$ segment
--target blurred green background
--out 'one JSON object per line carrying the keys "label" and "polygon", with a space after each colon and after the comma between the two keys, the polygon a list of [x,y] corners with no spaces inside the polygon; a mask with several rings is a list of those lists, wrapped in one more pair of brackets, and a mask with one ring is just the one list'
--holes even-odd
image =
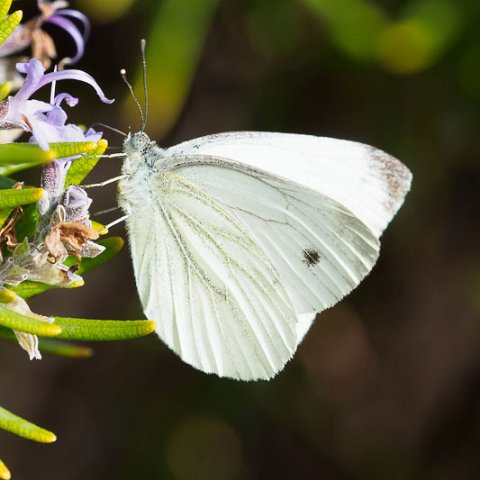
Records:
{"label": "blurred green background", "polygon": [[[130,343],[95,345],[96,356],[83,362],[49,357],[32,363],[18,347],[1,345],[0,404],[55,431],[60,439],[55,445],[36,445],[0,431],[3,457],[19,480],[133,479],[216,480],[262,479],[383,480],[459,480],[480,478],[480,227],[480,171],[480,2],[476,0],[169,0],[79,0],[71,4],[91,16],[94,29],[80,67],[93,74],[116,103],[111,107],[101,104],[86,86],[72,85],[68,90],[81,96],[81,104],[71,113],[72,122],[105,122],[122,129],[138,129],[139,117],[118,72],[124,66],[141,94],[139,38],[147,37],[150,107],[147,131],[164,147],[197,136],[227,130],[262,130],[306,133],[354,140],[380,147],[403,161],[414,173],[413,191],[383,238],[381,258],[371,274],[345,301],[320,316],[284,372],[270,382],[241,383],[202,374],[183,363],[154,336]],[[105,318],[142,318],[127,250],[87,278],[85,288],[47,293],[32,304],[37,313]],[[91,176],[92,182],[118,174],[120,161],[104,159]],[[115,205],[115,188],[93,191],[95,211]],[[106,132],[113,152],[121,146],[122,137]]]}

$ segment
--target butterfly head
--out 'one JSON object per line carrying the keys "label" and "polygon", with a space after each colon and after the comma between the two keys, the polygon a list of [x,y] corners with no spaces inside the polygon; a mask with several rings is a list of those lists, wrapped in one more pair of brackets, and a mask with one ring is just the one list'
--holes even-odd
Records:
{"label": "butterfly head", "polygon": [[123,145],[123,150],[127,155],[139,152],[140,153],[145,153],[155,142],[151,140],[145,132],[141,131],[134,133],[129,133],[126,138]]}
{"label": "butterfly head", "polygon": [[164,156],[164,150],[159,147],[155,141],[151,140],[147,134],[142,131],[133,133],[129,133],[126,138],[123,145],[123,153],[125,157],[122,169],[123,174],[127,176],[134,176],[137,174],[143,175],[150,174],[157,169],[159,162]]}

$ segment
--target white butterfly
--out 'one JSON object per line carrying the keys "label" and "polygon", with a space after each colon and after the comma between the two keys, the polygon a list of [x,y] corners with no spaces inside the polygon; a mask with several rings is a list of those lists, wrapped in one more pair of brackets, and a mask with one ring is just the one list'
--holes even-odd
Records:
{"label": "white butterfly", "polygon": [[187,363],[205,372],[243,380],[269,379],[282,369],[293,354],[318,313],[335,304],[359,284],[372,268],[379,254],[379,237],[401,205],[410,187],[412,173],[398,160],[375,148],[354,142],[305,135],[250,132],[225,133],[203,137],[162,150],[143,131],[128,136],[124,144],[125,161],[119,187],[119,203],[128,215],[127,226],[137,286],[145,314],[150,319],[157,321],[157,332],[161,339]]}

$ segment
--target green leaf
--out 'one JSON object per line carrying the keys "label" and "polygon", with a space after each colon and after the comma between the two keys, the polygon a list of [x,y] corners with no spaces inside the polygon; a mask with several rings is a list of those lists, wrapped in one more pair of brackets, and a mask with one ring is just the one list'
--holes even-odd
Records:
{"label": "green leaf", "polygon": [[0,458],[0,479],[3,480],[10,480],[11,478],[11,474],[10,472],[2,460]]}
{"label": "green leaf", "polygon": [[[63,332],[55,336],[55,340],[47,341],[44,339],[39,339],[41,350],[48,349],[52,354],[61,351],[62,347],[67,352],[65,342],[58,343],[56,339],[70,340],[93,341],[114,341],[134,339],[145,336],[151,333],[155,330],[155,322],[147,320],[132,320],[128,321],[118,320],[102,320],[71,318],[57,317],[54,324],[48,324],[58,326]],[[14,340],[14,335],[12,329],[19,330],[15,327],[10,327],[6,328],[0,326],[0,337],[7,340]],[[75,346],[77,349],[82,347]],[[41,336],[41,333],[35,333]],[[52,352],[52,349],[57,351]],[[86,351],[83,356],[86,356]]]}
{"label": "green leaf", "polygon": [[20,284],[16,286],[9,286],[9,290],[14,292],[23,299],[27,299],[55,288],[65,288],[69,289],[74,288],[78,288],[84,285],[83,280],[78,282],[72,283],[68,285],[62,286],[52,285],[46,284],[39,282],[29,281],[25,281]]}
{"label": "green leaf", "polygon": [[[105,230],[105,225],[102,224],[93,220],[91,220],[92,228],[96,231],[101,235],[108,233],[109,232]],[[105,232],[107,233],[102,233]]]}
{"label": "green leaf", "polygon": [[50,143],[50,148],[55,154],[57,158],[65,158],[83,154],[91,154],[96,151],[100,143],[106,142],[105,140],[101,140],[98,142],[72,142]]}
{"label": "green leaf", "polygon": [[98,143],[97,148],[91,151],[90,154],[75,160],[70,167],[65,182],[65,188],[71,185],[79,185],[95,166],[99,160],[99,155],[103,155],[108,146],[108,142],[102,138]]}
{"label": "green leaf", "polygon": [[7,81],[0,86],[0,101],[2,101],[6,99],[10,94],[12,90],[13,85],[12,82],[8,81]]}
{"label": "green leaf", "polygon": [[62,333],[57,336],[58,339],[93,341],[112,341],[132,339],[148,335],[155,330],[155,322],[147,320],[132,320],[128,321],[116,320],[101,320],[55,317],[55,324],[62,328]]}
{"label": "green leaf", "polygon": [[69,358],[79,359],[84,358],[89,358],[93,356],[93,349],[89,347],[81,345],[76,345],[69,342],[60,341],[53,339],[39,338],[39,348],[41,352],[53,355]]}
{"label": "green leaf", "polygon": [[19,183],[17,181],[9,177],[4,176],[0,175],[0,189],[9,189],[13,187],[16,183]]}
{"label": "green leaf", "polygon": [[9,303],[16,299],[16,294],[12,291],[8,289],[4,288],[0,288],[0,303]]}
{"label": "green leaf", "polygon": [[57,287],[50,285],[38,282],[30,281],[25,281],[16,286],[9,286],[9,289],[14,292],[23,299],[27,299],[39,294]]}
{"label": "green leaf", "polygon": [[0,327],[0,339],[8,341],[14,343],[18,343],[18,341],[14,333],[11,329],[1,326]]}
{"label": "green leaf", "polygon": [[0,166],[30,163],[33,165],[49,162],[57,158],[54,152],[42,150],[38,145],[27,143],[20,143],[9,143],[0,145]]}
{"label": "green leaf", "polygon": [[37,201],[43,197],[45,191],[41,188],[25,188],[23,189],[12,189],[0,190],[0,208],[6,208],[19,206],[37,202]]}
{"label": "green leaf", "polygon": [[9,289],[14,292],[23,299],[27,299],[39,294],[43,293],[54,288],[58,288],[58,287],[38,282],[30,281],[25,281],[16,286],[9,286]]}
{"label": "green leaf", "polygon": [[120,237],[111,237],[99,240],[97,243],[105,247],[105,251],[101,253],[101,254],[94,258],[83,258],[80,265],[78,272],[79,275],[82,275],[101,265],[113,257],[123,248],[124,244],[124,240]]}
{"label": "green leaf", "polygon": [[0,406],[0,428],[15,434],[21,437],[41,443],[51,443],[56,441],[56,437],[55,434],[27,421],[22,418],[15,415]]}
{"label": "green leaf", "polygon": [[10,208],[5,208],[0,210],[0,228],[3,227],[4,224],[10,215],[14,208],[12,207]]}
{"label": "green leaf", "polygon": [[0,23],[0,46],[4,42],[13,31],[18,25],[22,19],[23,15],[22,11],[19,10],[14,12],[6,18]]}
{"label": "green leaf", "polygon": [[20,243],[26,238],[31,238],[35,234],[37,222],[39,215],[36,204],[33,204],[24,209],[24,211],[22,215],[15,225],[15,229],[17,238],[17,242]]}
{"label": "green leaf", "polygon": [[[41,352],[58,356],[77,359],[84,358],[90,358],[93,354],[93,349],[87,346],[72,344],[71,342],[61,341],[55,339],[45,338],[39,338],[39,348]],[[0,326],[0,339],[17,344],[18,341],[13,331],[10,329]]]}
{"label": "green leaf", "polygon": [[0,325],[18,331],[35,335],[50,337],[59,335],[62,331],[62,328],[54,323],[45,322],[19,313],[0,305]]}
{"label": "green leaf", "polygon": [[17,143],[13,144],[4,144],[0,145],[0,175],[10,175],[15,172],[21,170],[45,163],[47,163],[57,158],[54,152],[41,150],[37,145],[24,143]]}
{"label": "green leaf", "polygon": [[12,0],[1,0],[0,3],[0,19],[4,19],[8,13],[10,9],[12,2]]}
{"label": "green leaf", "polygon": [[0,145],[0,175],[10,175],[14,172],[52,161],[56,159],[69,157],[93,152],[98,148],[99,142],[68,142],[50,143],[50,151],[44,151],[37,144],[23,143],[12,143]]}

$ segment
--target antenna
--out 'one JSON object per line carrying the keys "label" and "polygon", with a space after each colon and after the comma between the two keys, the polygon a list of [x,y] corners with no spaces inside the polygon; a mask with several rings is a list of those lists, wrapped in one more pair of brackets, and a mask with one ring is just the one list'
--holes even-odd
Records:
{"label": "antenna", "polygon": [[145,51],[146,45],[146,40],[141,38],[141,48],[142,60],[143,82],[144,104],[144,113],[145,111],[144,121],[142,124],[142,131],[145,130],[148,118],[148,95],[147,82],[146,59]]}
{"label": "antenna", "polygon": [[133,90],[133,88],[126,76],[126,70],[121,68],[120,73],[122,78],[128,87],[133,99],[136,104],[140,114],[141,120],[141,127],[142,125],[141,131],[143,132],[144,131],[145,123],[145,118],[143,113],[142,108]]}
{"label": "antenna", "polygon": [[98,126],[106,128],[121,135],[125,137],[127,137],[127,134],[124,132],[118,129],[104,123],[98,122],[95,123],[90,126],[93,127]]}

